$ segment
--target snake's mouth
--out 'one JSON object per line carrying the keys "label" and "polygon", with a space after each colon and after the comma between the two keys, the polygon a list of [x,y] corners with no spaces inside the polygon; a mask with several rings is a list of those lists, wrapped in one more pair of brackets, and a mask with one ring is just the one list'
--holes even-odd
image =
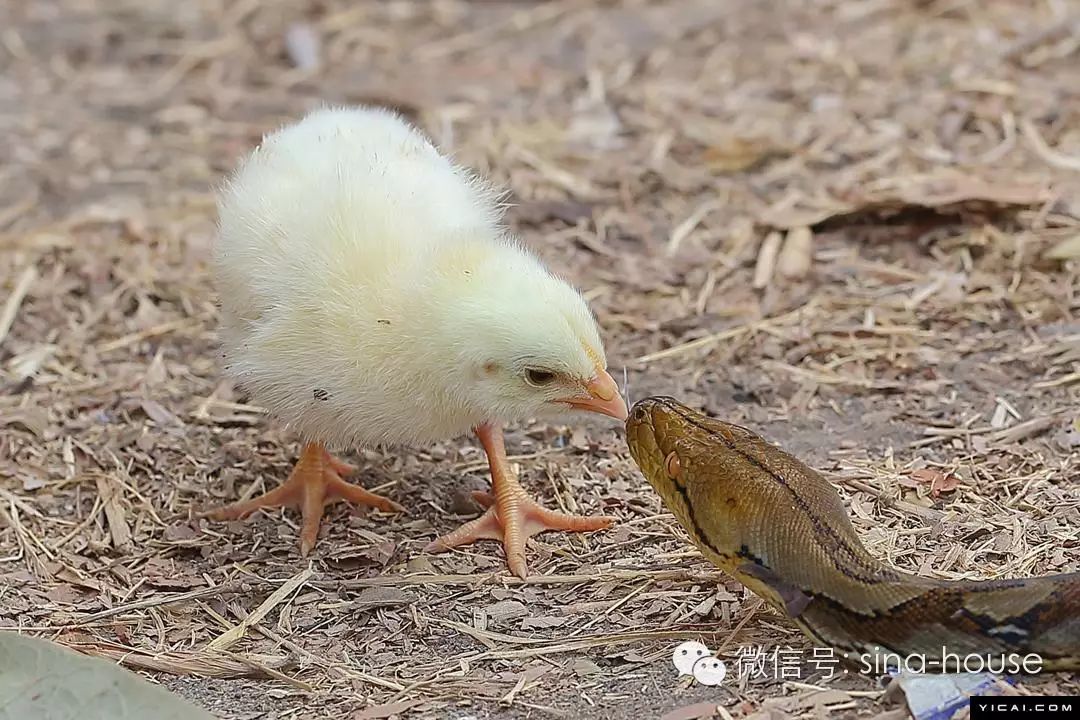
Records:
{"label": "snake's mouth", "polygon": [[626,422],[626,436],[628,448],[633,459],[647,479],[651,482],[650,466],[655,463],[649,459],[659,452],[656,441],[655,432],[652,421],[652,409],[656,402],[651,398],[646,398],[635,403],[630,410]]}
{"label": "snake's mouth", "polygon": [[663,468],[664,458],[673,448],[667,447],[668,441],[678,439],[674,437],[668,437],[671,423],[677,416],[671,404],[675,400],[665,397],[655,396],[641,399],[631,408],[626,424],[628,446],[632,457],[646,478],[658,490],[662,490],[658,484],[666,479]]}
{"label": "snake's mouth", "polygon": [[677,414],[678,403],[672,398],[664,396],[651,396],[638,401],[631,409],[627,421],[627,427],[630,428],[639,423],[646,423],[654,425],[655,421],[663,417]]}
{"label": "snake's mouth", "polygon": [[645,398],[634,404],[630,410],[626,422],[626,426],[628,430],[633,428],[640,424],[651,424],[652,407],[656,404],[654,398]]}

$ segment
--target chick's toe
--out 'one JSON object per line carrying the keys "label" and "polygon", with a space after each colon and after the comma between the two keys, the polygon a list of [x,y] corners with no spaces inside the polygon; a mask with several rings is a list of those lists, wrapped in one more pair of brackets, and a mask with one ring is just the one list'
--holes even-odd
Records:
{"label": "chick's toe", "polygon": [[208,512],[207,517],[219,520],[241,519],[259,509],[279,507],[298,507],[302,516],[300,543],[301,554],[306,557],[315,546],[322,516],[325,506],[339,500],[372,507],[388,512],[401,512],[405,509],[393,501],[344,480],[341,476],[355,472],[356,468],[333,457],[320,443],[308,443],[304,448],[288,479],[280,486],[255,498],[225,506]]}
{"label": "chick's toe", "polygon": [[550,510],[539,505],[514,480],[514,487],[493,497],[490,493],[476,492],[473,497],[488,508],[483,515],[436,539],[424,549],[428,552],[440,552],[483,539],[502,540],[510,570],[523,580],[529,575],[525,557],[525,543],[528,538],[548,530],[583,532],[606,529],[614,522],[614,518],[603,516],[588,516],[567,514]]}
{"label": "chick's toe", "polygon": [[440,552],[483,539],[502,540],[510,571],[522,579],[527,578],[528,570],[525,558],[525,544],[528,538],[547,530],[582,532],[606,529],[614,522],[615,518],[604,516],[586,516],[567,514],[546,509],[533,500],[519,483],[508,462],[501,428],[489,425],[477,428],[477,434],[487,454],[491,470],[494,493],[473,493],[474,499],[488,508],[483,515],[436,539],[424,549],[428,552]]}

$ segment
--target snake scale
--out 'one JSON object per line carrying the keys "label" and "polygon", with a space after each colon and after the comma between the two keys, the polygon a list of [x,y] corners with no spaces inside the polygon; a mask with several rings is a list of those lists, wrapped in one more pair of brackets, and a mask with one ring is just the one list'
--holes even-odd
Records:
{"label": "snake scale", "polygon": [[650,397],[635,404],[627,421],[627,438],[633,459],[705,557],[793,620],[814,641],[832,648],[851,664],[889,663],[889,658],[921,657],[926,671],[958,671],[962,657],[1039,656],[1037,671],[1080,669],[1080,573],[1017,579],[977,581],[948,581],[905,574],[882,564],[863,547],[836,491],[819,473],[747,429],[709,417],[666,397]]}

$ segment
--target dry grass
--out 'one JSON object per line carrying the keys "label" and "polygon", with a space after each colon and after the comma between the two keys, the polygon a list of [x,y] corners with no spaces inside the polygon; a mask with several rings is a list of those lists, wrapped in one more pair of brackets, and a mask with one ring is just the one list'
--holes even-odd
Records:
{"label": "dry grass", "polygon": [[[667,392],[757,429],[836,477],[870,549],[902,568],[950,579],[1046,573],[1080,569],[1080,319],[1078,166],[1080,162],[1080,8],[1069,0],[971,2],[896,0],[586,2],[193,2],[55,0],[0,5],[0,621],[142,669],[223,717],[650,717],[707,700],[725,704],[728,714],[876,714],[886,710],[869,680],[756,680],[712,690],[676,681],[666,656],[678,640],[701,635],[730,650],[756,643],[805,646],[801,636],[700,560],[633,468],[618,430],[600,422],[520,428],[509,437],[526,483],[550,505],[620,515],[616,530],[587,536],[542,535],[530,550],[530,581],[508,577],[497,545],[426,557],[419,548],[473,509],[465,491],[486,483],[480,451],[464,439],[418,450],[362,451],[363,480],[412,508],[404,518],[332,513],[313,562],[298,558],[294,514],[223,524],[198,521],[195,510],[285,477],[296,444],[219,380],[214,344],[215,306],[205,267],[214,224],[212,187],[263,132],[323,101],[388,103],[407,112],[461,159],[513,188],[511,223],[549,262],[587,291],[605,330],[614,367],[626,366],[631,397]],[[1025,681],[1025,692],[1078,692],[1075,675]]]}

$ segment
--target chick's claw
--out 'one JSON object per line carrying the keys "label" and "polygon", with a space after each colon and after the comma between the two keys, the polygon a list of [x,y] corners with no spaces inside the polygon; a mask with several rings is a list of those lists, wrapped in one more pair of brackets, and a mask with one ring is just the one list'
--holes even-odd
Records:
{"label": "chick's claw", "polygon": [[484,514],[432,542],[424,549],[428,552],[439,552],[484,539],[502,540],[509,568],[514,574],[523,579],[527,578],[528,572],[525,556],[525,543],[528,538],[547,530],[557,530],[583,532],[606,529],[614,522],[614,518],[603,516],[585,516],[565,514],[542,507],[527,495],[523,489],[515,483],[513,487],[507,489],[496,496],[483,492],[473,492],[473,498],[487,509]]}
{"label": "chick's claw", "polygon": [[312,443],[305,446],[288,479],[279,487],[253,499],[232,504],[206,513],[209,518],[220,520],[239,520],[259,509],[278,507],[298,507],[302,516],[300,543],[301,554],[306,557],[315,546],[323,512],[325,506],[339,500],[372,507],[388,512],[401,512],[405,509],[395,502],[342,479],[342,475],[352,474],[357,468],[334,457],[321,445]]}

